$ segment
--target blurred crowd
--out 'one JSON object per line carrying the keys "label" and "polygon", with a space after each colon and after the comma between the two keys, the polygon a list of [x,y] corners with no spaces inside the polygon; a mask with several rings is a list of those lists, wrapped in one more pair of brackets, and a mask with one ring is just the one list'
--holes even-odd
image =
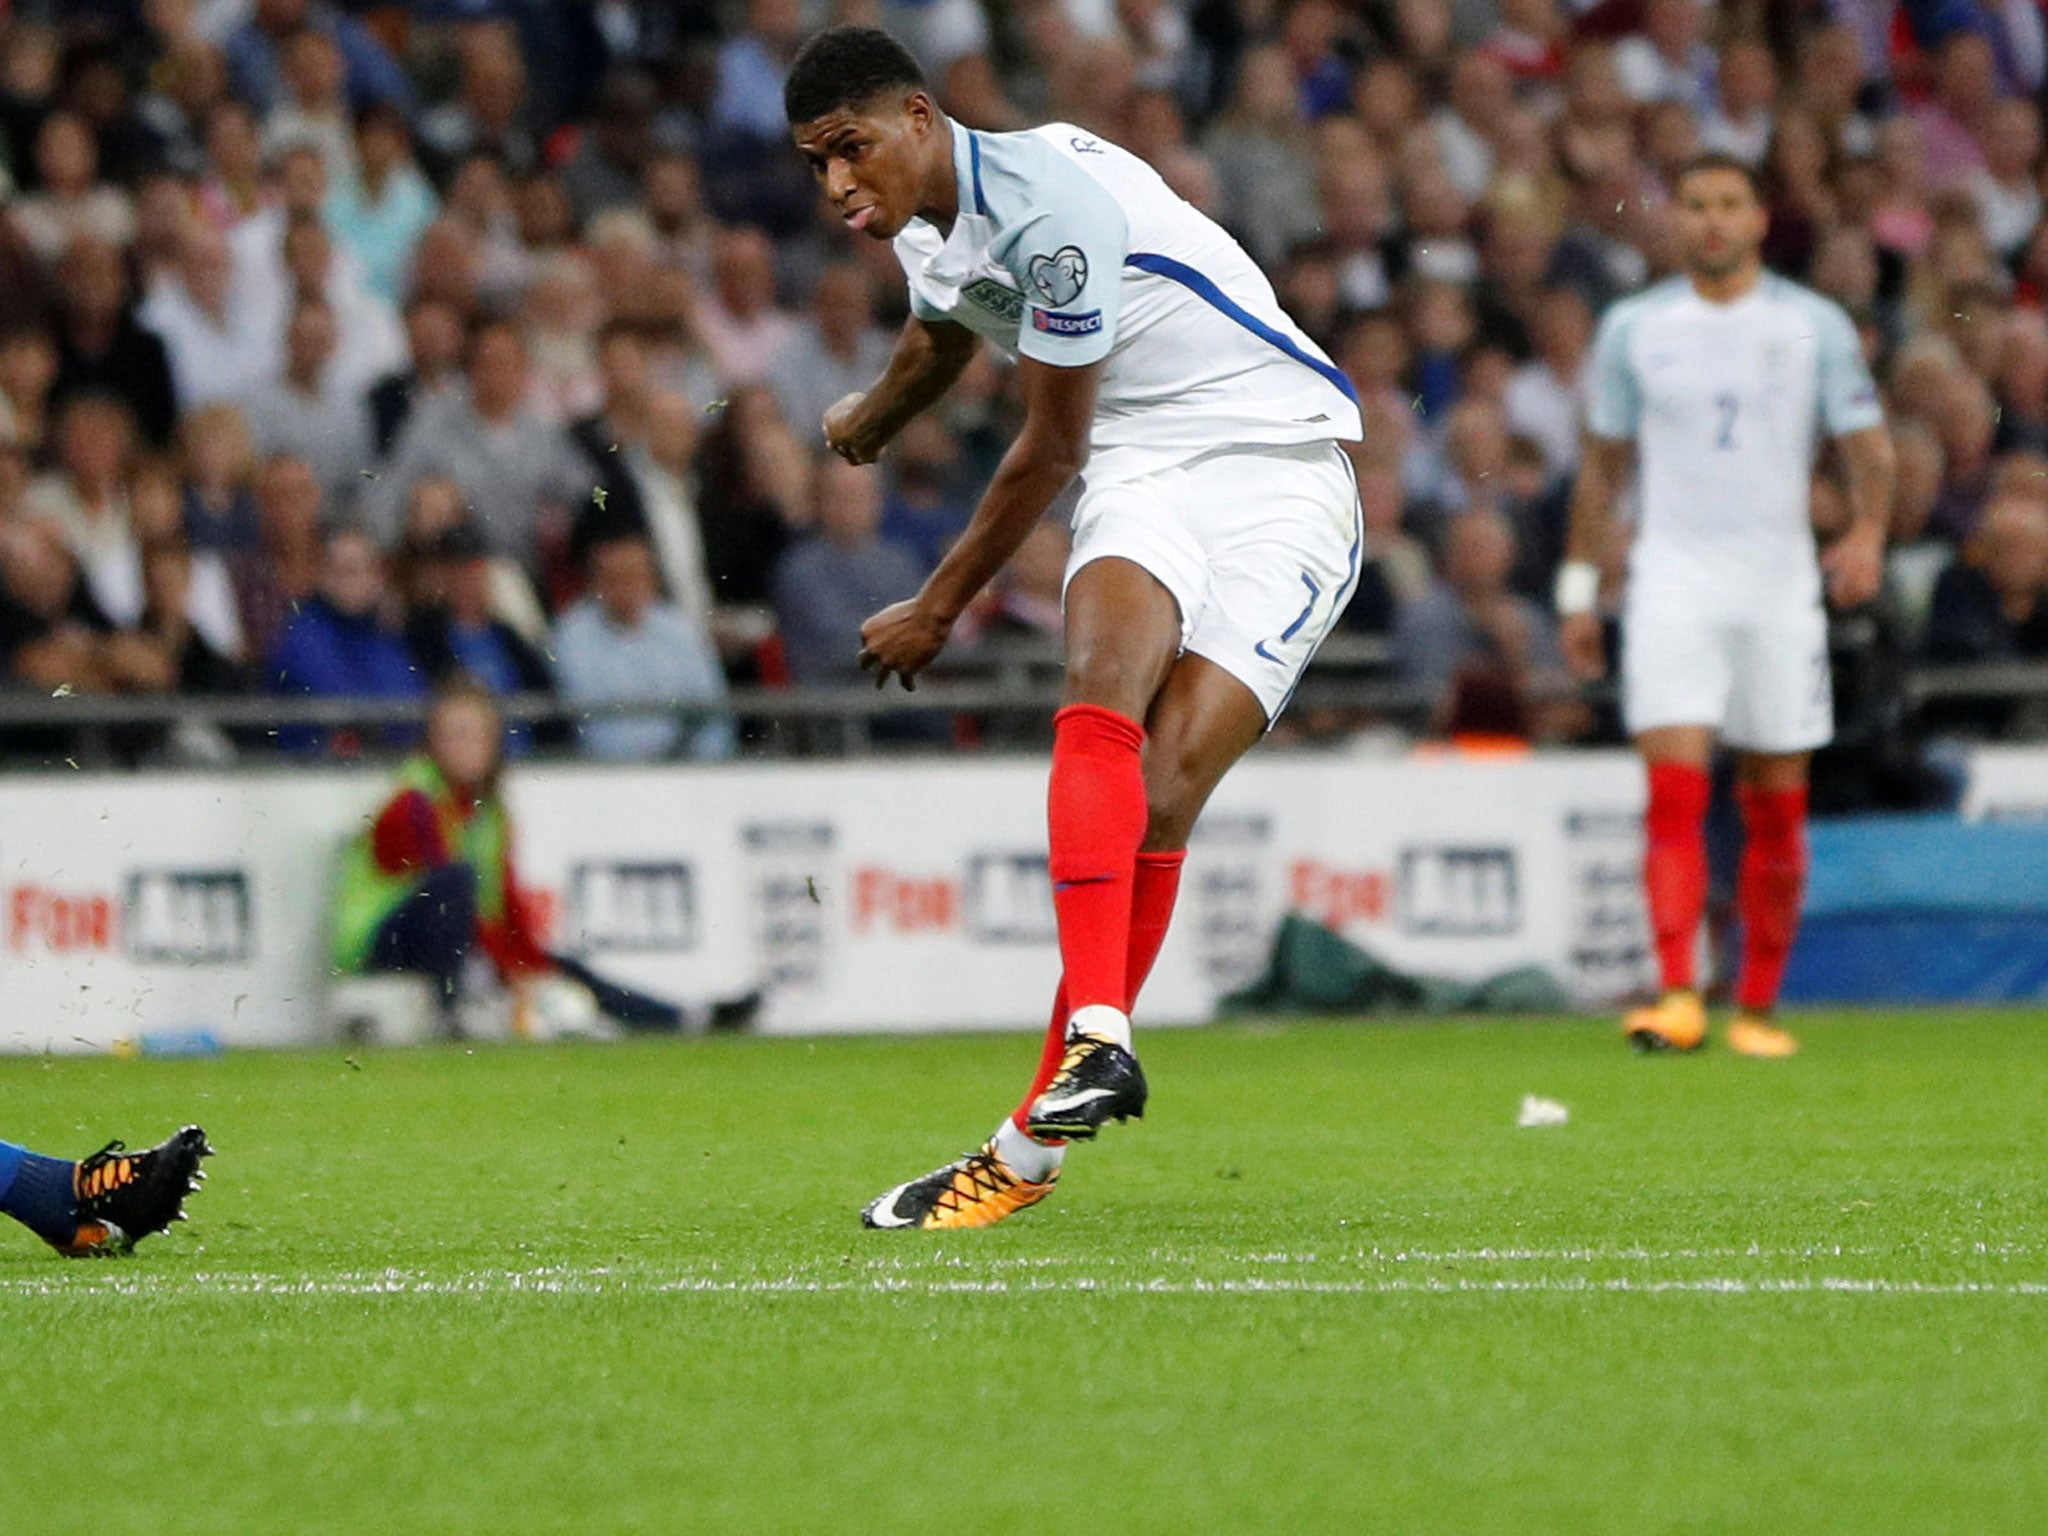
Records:
{"label": "blurred crowd", "polygon": [[[1284,304],[1358,385],[1369,429],[1356,454],[1370,560],[1346,626],[1384,641],[1387,666],[1454,719],[1467,704],[1510,735],[1583,733],[1587,712],[1526,708],[1559,664],[1547,594],[1562,549],[1586,354],[1603,307],[1672,268],[1671,173],[1703,148],[1756,164],[1769,191],[1771,266],[1841,301],[1857,320],[1887,400],[1901,459],[1883,632],[1903,656],[1948,663],[2048,656],[2048,237],[2043,225],[2041,108],[2048,34],[2037,0],[742,0],[425,0],[409,5],[292,0],[14,0],[0,12],[0,664],[13,686],[61,693],[219,691],[409,698],[458,670],[499,691],[551,690],[570,706],[662,696],[702,705],[697,716],[590,713],[575,741],[598,757],[720,756],[735,750],[728,686],[853,682],[858,621],[914,588],[962,526],[1017,420],[1009,369],[986,349],[957,389],[871,469],[822,454],[821,413],[879,372],[906,309],[893,255],[824,212],[781,122],[780,78],[805,34],[831,20],[878,22],[911,43],[951,112],[993,130],[1064,118],[1126,145],[1239,237],[1272,275]],[[957,637],[959,654],[1056,635],[1064,530],[1040,527]],[[1846,515],[1825,459],[1813,500],[1823,541]],[[346,751],[357,735],[303,730],[285,745]],[[1995,731],[2006,717],[1976,711],[1950,723]]]}

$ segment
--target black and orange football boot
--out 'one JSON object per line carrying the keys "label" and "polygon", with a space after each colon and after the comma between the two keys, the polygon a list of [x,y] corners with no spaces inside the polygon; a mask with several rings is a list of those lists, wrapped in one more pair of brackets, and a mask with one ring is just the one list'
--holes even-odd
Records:
{"label": "black and orange football boot", "polygon": [[1043,1182],[1026,1181],[1008,1167],[991,1141],[975,1152],[919,1178],[893,1188],[871,1202],[861,1213],[862,1224],[873,1229],[955,1230],[990,1226],[1046,1198],[1058,1183],[1057,1167]]}
{"label": "black and orange football boot", "polygon": [[166,1230],[175,1221],[184,1220],[183,1202],[205,1182],[201,1161],[215,1152],[199,1126],[187,1126],[156,1148],[131,1153],[118,1139],[80,1162],[73,1176],[78,1226],[70,1244],[57,1245],[58,1251],[73,1258],[129,1254],[140,1240]]}
{"label": "black and orange football boot", "polygon": [[1041,1142],[1092,1140],[1105,1123],[1143,1117],[1149,1094],[1145,1076],[1133,1051],[1116,1041],[1097,1034],[1075,1033],[1067,1041],[1065,1054],[1057,1073],[1026,1110],[1026,1132]]}
{"label": "black and orange football boot", "polygon": [[1707,1017],[1704,1005],[1698,993],[1690,990],[1676,989],[1665,993],[1656,1003],[1630,1011],[1624,1019],[1624,1033],[1637,1052],[1666,1052],[1691,1053],[1704,1044],[1707,1034]]}

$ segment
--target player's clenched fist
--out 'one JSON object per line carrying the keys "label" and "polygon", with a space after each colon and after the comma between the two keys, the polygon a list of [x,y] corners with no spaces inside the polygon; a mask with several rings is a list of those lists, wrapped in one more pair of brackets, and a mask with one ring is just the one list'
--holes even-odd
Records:
{"label": "player's clenched fist", "polygon": [[828,448],[851,464],[862,465],[874,463],[885,444],[871,429],[863,429],[860,422],[861,409],[867,398],[865,391],[847,394],[827,410],[823,420],[824,434]]}
{"label": "player's clenched fist", "polygon": [[930,664],[942,650],[950,634],[951,622],[932,614],[913,599],[893,604],[868,619],[862,626],[862,647],[858,659],[860,666],[874,675],[877,688],[884,687],[892,674],[899,678],[905,690],[914,690],[914,676]]}
{"label": "player's clenched fist", "polygon": [[1559,639],[1566,663],[1573,675],[1581,680],[1594,681],[1604,676],[1606,671],[1605,641],[1602,621],[1596,613],[1584,612],[1567,615],[1560,620]]}
{"label": "player's clenched fist", "polygon": [[1871,601],[1878,595],[1883,582],[1885,533],[1880,525],[1860,525],[1841,537],[1821,558],[1831,598],[1840,609],[1851,609]]}

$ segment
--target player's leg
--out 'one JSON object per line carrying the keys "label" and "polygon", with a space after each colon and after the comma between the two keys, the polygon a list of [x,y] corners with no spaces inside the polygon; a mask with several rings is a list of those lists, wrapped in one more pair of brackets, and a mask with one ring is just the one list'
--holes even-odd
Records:
{"label": "player's leg", "polygon": [[[1142,816],[1118,821],[1116,849],[1129,848],[1129,889],[1104,907],[1121,941],[1121,1031],[1167,932],[1188,831],[1221,774],[1257,740],[1351,594],[1361,545],[1355,487],[1340,453],[1327,446],[1216,456],[1195,466],[1089,492],[1079,507],[1067,595],[1070,700],[1146,724],[1138,785]],[[1067,944],[1070,903],[1057,907],[1067,973],[1026,1115],[1010,1117],[980,1151],[881,1196],[862,1213],[869,1226],[925,1228],[986,1225],[1044,1197],[1057,1177],[1064,1142],[1143,1106],[1144,1084],[1133,1052],[1114,1037],[1073,1033],[1083,1003]],[[1061,795],[1056,782],[1052,808],[1054,878],[1066,878],[1061,841]],[[1092,772],[1112,763],[1127,807],[1130,757],[1120,744]],[[1192,531],[1207,510],[1240,538],[1200,539]],[[1056,750],[1056,781],[1069,718],[1064,710]]]}
{"label": "player's leg", "polygon": [[72,1161],[45,1156],[14,1143],[0,1143],[0,1213],[11,1217],[54,1246],[68,1246],[77,1227],[73,1181],[77,1165]]}
{"label": "player's leg", "polygon": [[[1049,859],[1063,972],[1032,1092],[978,1151],[878,1196],[861,1214],[870,1227],[940,1229],[990,1225],[1044,1198],[1055,1187],[1068,1136],[1087,1136],[1109,1115],[1141,1112],[1145,1090],[1129,1038],[1134,910],[1141,882],[1140,846],[1147,827],[1143,722],[1181,646],[1181,602],[1148,568],[1175,564],[1148,541],[1139,525],[1126,521],[1109,536],[1148,562],[1106,552],[1092,559],[1080,534],[1066,593],[1066,704],[1055,717],[1055,742],[1048,795]],[[1028,1131],[1026,1113],[1072,1055],[1069,1038],[1079,1036],[1090,1079],[1067,1096],[1074,1124],[1037,1135]],[[1158,874],[1148,860],[1146,891],[1156,890]],[[1141,965],[1147,972],[1158,945],[1154,939]]]}
{"label": "player's leg", "polygon": [[1659,977],[1659,1001],[1631,1011],[1624,1020],[1625,1034],[1640,1049],[1692,1050],[1704,1042],[1707,1021],[1696,972],[1699,937],[1709,890],[1705,820],[1710,797],[1709,767],[1716,729],[1726,716],[1733,668],[1728,629],[1669,593],[1633,591],[1623,630],[1621,677],[1625,721],[1645,763],[1647,792],[1644,819],[1643,887]]}
{"label": "player's leg", "polygon": [[[1182,859],[1179,851],[1141,851],[1134,856],[1123,974],[1122,1010],[1128,1016],[1157,956],[1177,892]],[[1056,991],[1037,1071],[1011,1120],[1018,1131],[1024,1131],[1029,1108],[1053,1077],[1066,1053],[1067,1026],[1076,1005],[1064,975]],[[1074,622],[1074,588],[1079,586],[1084,609],[1098,580],[1108,584],[1130,581],[1129,570],[1146,571],[1131,560],[1111,557],[1078,568],[1068,592],[1070,629]],[[1086,682],[1073,676],[1075,660],[1096,651],[1095,636],[1086,634],[1068,639],[1069,696],[1080,686],[1102,687],[1108,678]],[[1155,699],[1148,701],[1147,730],[1156,731],[1159,700],[1165,698],[1169,688],[1155,688]],[[1175,626],[1171,642],[1178,650],[1180,603],[1169,594]],[[1079,620],[1085,626],[1108,616],[1089,609]],[[1144,759],[1149,764],[1155,754],[1150,743]],[[1141,582],[1134,585],[1149,599]]]}
{"label": "player's leg", "polygon": [[[1189,835],[1204,805],[1226,772],[1260,739],[1268,724],[1266,707],[1242,682],[1205,657],[1187,653],[1176,662],[1148,717],[1145,782],[1148,813],[1143,843],[1136,857],[1126,962],[1126,1015],[1133,1011],[1169,931]],[[1049,1031],[1038,1071],[1013,1122],[1039,1140],[1056,1141],[1078,1133],[1093,1134],[1087,1115],[1100,1105],[1092,1100],[1078,1113],[1064,1101],[1070,1093],[1110,1084],[1103,1097],[1111,1104],[1133,1102],[1142,1109],[1145,1082],[1132,1059],[1128,1075],[1101,1071],[1096,1048],[1073,1040],[1059,1024],[1063,1004],[1055,1004],[1055,1029]]]}
{"label": "player's leg", "polygon": [[1746,1055],[1783,1058],[1797,1049],[1795,1040],[1771,1018],[1796,935],[1806,872],[1806,832],[1810,754],[1832,737],[1833,705],[1825,613],[1817,604],[1783,614],[1760,616],[1742,630],[1727,735],[1739,752],[1737,797],[1746,833],[1736,892],[1743,943],[1736,986],[1736,1014],[1727,1033],[1728,1046]]}
{"label": "player's leg", "polygon": [[1653,728],[1638,734],[1637,745],[1646,765],[1648,793],[1644,822],[1643,886],[1659,973],[1660,1001],[1630,1014],[1624,1027],[1632,1043],[1643,1049],[1694,1050],[1705,1038],[1705,1015],[1696,974],[1699,931],[1705,912],[1710,879],[1704,825],[1710,797],[1711,730],[1704,726],[1679,725]]}
{"label": "player's leg", "polygon": [[1259,741],[1271,722],[1266,707],[1243,683],[1208,658],[1191,653],[1178,660],[1147,722],[1150,740],[1146,766],[1148,825],[1138,858],[1128,971],[1129,1006],[1133,1011],[1170,929],[1189,839],[1200,814],[1225,774]]}
{"label": "player's leg", "polygon": [[1727,1044],[1742,1054],[1777,1058],[1793,1054],[1797,1043],[1772,1017],[1796,935],[1807,867],[1805,824],[1807,815],[1809,754],[1744,752],[1739,759],[1737,795],[1746,837],[1736,889],[1741,929],[1741,957],[1736,986],[1736,1015],[1728,1030]]}
{"label": "player's leg", "polygon": [[[1333,443],[1228,450],[1198,461],[1186,471],[1174,523],[1191,530],[1204,551],[1204,583],[1199,604],[1189,605],[1184,652],[1151,707],[1145,765],[1147,826],[1135,878],[1125,980],[1133,1003],[1168,929],[1188,835],[1214,787],[1280,713],[1308,662],[1348,602],[1359,572],[1363,539],[1358,498],[1348,461]],[[1144,1083],[1133,1058],[1122,1082],[1105,1063],[1123,1064],[1117,1052],[1097,1052],[1075,1035],[1055,1068],[1050,1050],[1040,1070],[1054,1069],[1025,1118],[1034,1136],[1080,1135],[1126,1105],[1143,1105]],[[1078,1107],[1066,1102],[1073,1091],[1113,1089]]]}
{"label": "player's leg", "polygon": [[466,964],[476,933],[477,873],[466,864],[450,864],[424,874],[404,902],[387,917],[375,935],[365,967],[372,971],[422,974],[433,981],[445,1024],[452,1026]]}
{"label": "player's leg", "polygon": [[1081,564],[1066,588],[1067,704],[1057,715],[1049,798],[1049,856],[1063,972],[1057,1005],[1024,1119],[1026,1130],[1039,1142],[1090,1138],[1101,1123],[1142,1113],[1146,1089],[1131,1046],[1132,966],[1148,972],[1164,930],[1133,948],[1141,879],[1148,913],[1156,910],[1160,876],[1178,872],[1139,857],[1148,824],[1146,721],[1173,667],[1182,639],[1181,604],[1144,565],[1117,555]]}
{"label": "player's leg", "polygon": [[190,1125],[156,1148],[132,1154],[117,1140],[81,1162],[49,1157],[12,1143],[0,1143],[0,1212],[18,1221],[68,1257],[128,1252],[137,1242],[182,1219],[182,1200],[205,1179],[199,1162],[213,1152],[202,1129]]}
{"label": "player's leg", "polygon": [[1180,610],[1173,596],[1147,570],[1127,558],[1093,560],[1075,572],[1066,593],[1066,705],[1057,713],[1049,792],[1049,853],[1067,1002],[1074,1018],[1085,1015],[1089,1029],[1127,1038],[1127,967],[1136,858],[1147,826],[1144,723],[1181,646]]}
{"label": "player's leg", "polygon": [[[1166,848],[1140,847],[1134,872],[1130,937],[1126,959],[1126,1015],[1132,1014],[1167,933],[1176,901],[1185,857],[1184,844]],[[1009,1120],[1016,1132],[1026,1132],[1030,1108],[1057,1072],[1066,1054],[1066,1026],[1070,1013],[1064,981],[1057,989],[1038,1065],[1026,1093]],[[1158,725],[1148,721],[1148,733],[1156,743]],[[1148,804],[1157,804],[1148,778]],[[998,1132],[1004,1146],[1010,1145],[1008,1135]]]}

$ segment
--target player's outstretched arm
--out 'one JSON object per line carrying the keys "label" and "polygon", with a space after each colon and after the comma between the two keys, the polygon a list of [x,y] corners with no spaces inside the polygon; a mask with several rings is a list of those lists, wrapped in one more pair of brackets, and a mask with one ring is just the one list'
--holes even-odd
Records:
{"label": "player's outstretched arm", "polygon": [[875,674],[879,687],[895,674],[908,689],[915,675],[937,657],[961,612],[1015,553],[1033,527],[1086,462],[1101,363],[1061,367],[1025,357],[1018,364],[1026,411],[1024,424],[1001,461],[970,522],[916,597],[882,610],[863,625],[861,664]]}
{"label": "player's outstretched arm", "polygon": [[823,422],[827,447],[853,464],[870,464],[909,421],[939,400],[960,376],[978,348],[978,338],[966,327],[946,321],[928,321],[914,316],[905,323],[887,369],[869,390],[844,397],[827,411]]}
{"label": "player's outstretched arm", "polygon": [[1844,434],[1836,439],[1846,468],[1852,525],[1823,556],[1830,598],[1839,608],[1854,608],[1875,598],[1881,590],[1893,495],[1896,454],[1887,428],[1879,426]]}
{"label": "player's outstretched arm", "polygon": [[1598,604],[1601,563],[1611,540],[1614,508],[1630,468],[1631,441],[1588,433],[1583,438],[1580,464],[1573,491],[1565,562],[1558,575],[1556,604],[1560,617],[1560,641],[1567,663],[1574,675],[1588,681],[1600,678],[1606,670],[1604,639]]}

